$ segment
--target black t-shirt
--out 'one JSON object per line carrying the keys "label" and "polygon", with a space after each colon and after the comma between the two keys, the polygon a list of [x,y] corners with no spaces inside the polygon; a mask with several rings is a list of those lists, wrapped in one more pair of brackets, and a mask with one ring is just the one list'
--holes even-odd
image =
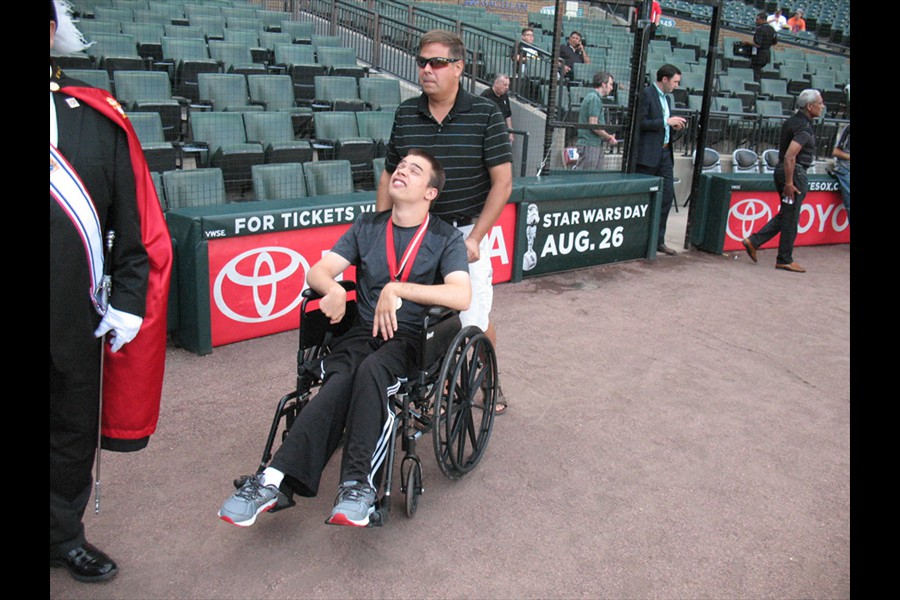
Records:
{"label": "black t-shirt", "polygon": [[[331,251],[343,257],[356,267],[358,322],[369,326],[373,325],[375,309],[382,289],[391,279],[387,261],[386,246],[386,230],[391,211],[376,213],[366,213],[359,217],[334,246]],[[443,220],[432,216],[429,225],[413,263],[408,282],[428,285],[442,283],[447,274],[457,271],[468,272],[467,252],[461,233]],[[403,331],[414,332],[419,330],[424,316],[425,307],[410,301],[404,301],[397,314],[399,328]],[[417,228],[394,228],[395,243],[400,239],[397,261],[399,265],[403,253]]]}
{"label": "black t-shirt", "polygon": [[779,153],[779,162],[783,162],[786,153],[792,141],[799,143],[802,147],[796,158],[798,164],[807,168],[812,164],[815,154],[815,135],[812,122],[803,111],[798,111],[783,123],[780,134]]}

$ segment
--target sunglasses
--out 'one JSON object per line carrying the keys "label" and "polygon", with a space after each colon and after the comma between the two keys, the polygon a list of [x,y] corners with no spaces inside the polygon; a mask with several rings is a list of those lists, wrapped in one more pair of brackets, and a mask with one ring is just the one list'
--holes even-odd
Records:
{"label": "sunglasses", "polygon": [[426,58],[418,55],[415,60],[419,68],[425,68],[428,64],[434,69],[439,69],[448,66],[449,64],[458,62],[463,59],[457,58],[436,57]]}

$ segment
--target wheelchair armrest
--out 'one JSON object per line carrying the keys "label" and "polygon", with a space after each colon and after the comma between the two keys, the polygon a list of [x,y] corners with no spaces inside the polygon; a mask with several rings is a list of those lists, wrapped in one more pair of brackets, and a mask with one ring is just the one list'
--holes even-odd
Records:
{"label": "wheelchair armrest", "polygon": [[[315,291],[315,290],[309,287],[302,292],[302,297],[309,300],[317,300],[322,298],[323,296]],[[351,281],[339,281],[338,283],[348,292],[355,290],[355,282]]]}
{"label": "wheelchair armrest", "polygon": [[452,309],[442,306],[430,306],[427,310],[427,314],[430,320],[441,320],[452,313],[457,312]]}

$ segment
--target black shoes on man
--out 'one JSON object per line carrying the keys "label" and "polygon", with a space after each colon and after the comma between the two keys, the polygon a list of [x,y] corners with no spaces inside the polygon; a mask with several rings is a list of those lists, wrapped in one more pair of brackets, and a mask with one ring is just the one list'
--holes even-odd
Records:
{"label": "black shoes on man", "polygon": [[61,557],[50,559],[50,567],[66,567],[72,577],[79,581],[86,582],[98,582],[110,579],[116,575],[118,571],[116,563],[107,555],[92,545],[86,542],[86,543],[70,551]]}
{"label": "black shoes on man", "polygon": [[743,238],[741,242],[746,251],[748,255],[754,263],[758,262],[757,253],[756,248],[752,244],[748,238]]}

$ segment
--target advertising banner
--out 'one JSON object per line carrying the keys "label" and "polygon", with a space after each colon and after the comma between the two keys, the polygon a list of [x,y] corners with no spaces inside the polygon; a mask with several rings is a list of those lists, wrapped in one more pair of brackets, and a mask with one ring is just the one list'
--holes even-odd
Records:
{"label": "advertising banner", "polygon": [[646,193],[639,195],[620,195],[580,198],[557,201],[526,202],[521,205],[520,231],[524,231],[524,243],[520,240],[519,252],[521,256],[523,278],[594,265],[646,257],[653,218],[652,196]]}
{"label": "advertising banner", "polygon": [[[814,181],[810,182],[810,190],[802,204],[795,246],[800,246],[849,243],[850,239],[849,219],[843,205],[836,181]],[[741,240],[762,228],[780,210],[780,198],[775,191],[744,190],[731,192],[722,251],[743,251]],[[775,236],[761,248],[777,248],[780,236]]]}
{"label": "advertising banner", "polygon": [[[299,326],[300,306],[308,270],[326,253],[350,226],[347,217],[360,212],[360,207],[349,206],[338,216],[332,208],[233,217],[207,218],[203,219],[204,235],[208,241],[208,258],[210,317],[212,347],[289,330]],[[512,242],[515,238],[516,205],[509,203],[488,236],[495,283],[509,281],[512,273]],[[352,267],[343,274],[346,279],[354,280],[355,271]],[[342,222],[336,225],[320,226],[323,219]],[[319,226],[311,226],[314,218]],[[289,229],[306,225],[304,229]]]}

